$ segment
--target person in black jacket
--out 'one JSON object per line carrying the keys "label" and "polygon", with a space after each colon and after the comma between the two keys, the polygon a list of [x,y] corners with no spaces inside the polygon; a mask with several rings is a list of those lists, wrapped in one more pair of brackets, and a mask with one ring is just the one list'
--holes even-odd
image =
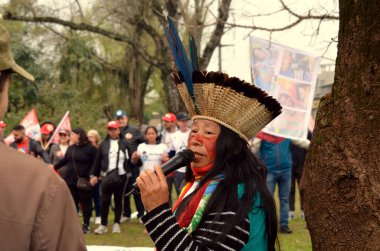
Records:
{"label": "person in black jacket", "polygon": [[38,141],[35,140],[25,135],[25,130],[24,126],[20,125],[16,125],[13,129],[13,133],[15,141],[10,144],[11,147],[22,152],[42,159],[46,163],[50,163],[50,160],[48,155],[41,147],[41,146]]}
{"label": "person in black jacket", "polygon": [[76,128],[72,130],[71,137],[71,141],[73,144],[67,150],[65,155],[63,159],[58,162],[54,167],[55,170],[67,165],[67,171],[66,175],[65,180],[69,188],[73,198],[78,211],[78,206],[79,202],[82,206],[83,214],[83,233],[89,233],[90,231],[89,226],[92,209],[92,191],[81,190],[76,187],[78,177],[81,177],[89,179],[90,174],[90,170],[96,157],[97,151],[96,147],[89,143],[86,134],[85,130],[81,128]]}
{"label": "person in black jacket", "polygon": [[108,185],[104,183],[100,185],[101,191],[101,224],[94,232],[97,234],[103,234],[107,232],[107,219],[112,195],[114,195],[115,213],[114,223],[112,233],[120,233],[120,221],[122,210],[122,200],[124,195],[124,191],[127,178],[126,175],[128,160],[128,153],[125,141],[121,139],[119,125],[116,121],[111,121],[107,124],[108,134],[106,139],[100,144],[98,152],[90,173],[91,183],[93,186],[97,183],[100,176],[107,177],[111,172],[115,172],[120,176],[122,183],[113,185],[115,184]]}
{"label": "person in black jacket", "polygon": [[[137,149],[138,145],[144,142],[144,137],[141,133],[139,129],[132,126],[128,124],[128,118],[127,113],[123,110],[117,110],[115,113],[115,117],[118,121],[122,139],[126,142],[129,156],[133,156],[132,155]],[[129,161],[128,167],[128,171],[131,176],[128,181],[126,190],[125,191],[127,194],[132,188],[132,184],[134,184],[136,179],[140,173],[140,167],[142,164],[141,160],[137,164],[133,164]],[[131,215],[130,196],[126,196],[124,199],[124,216],[121,221],[122,222],[130,219]],[[133,193],[133,195],[138,213],[137,217],[140,218],[144,215],[144,207],[142,203],[140,194]]]}

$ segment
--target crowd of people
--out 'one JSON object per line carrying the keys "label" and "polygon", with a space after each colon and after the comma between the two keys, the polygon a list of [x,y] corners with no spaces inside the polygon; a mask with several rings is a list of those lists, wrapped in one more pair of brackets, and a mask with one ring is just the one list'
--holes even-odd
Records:
{"label": "crowd of people", "polygon": [[[94,223],[100,226],[93,231],[97,234],[103,234],[108,232],[108,217],[112,197],[115,215],[112,233],[121,233],[120,223],[130,220],[132,215],[129,196],[125,196],[141,172],[149,169],[153,170],[154,164],[159,166],[174,156],[176,152],[186,148],[190,130],[190,118],[186,112],[181,112],[176,115],[172,113],[165,114],[162,118],[163,129],[160,133],[155,126],[147,126],[144,132],[128,124],[128,116],[124,110],[116,110],[115,115],[115,120],[111,121],[106,125],[107,135],[105,139],[101,140],[99,131],[92,129],[87,132],[82,128],[75,128],[71,131],[67,129],[60,129],[58,133],[59,139],[56,144],[49,141],[52,136],[56,126],[51,122],[44,122],[41,127],[41,140],[37,141],[25,135],[25,128],[21,125],[14,126],[12,133],[15,140],[9,146],[21,152],[38,158],[50,165],[65,181],[70,191],[78,212],[83,213],[83,233],[90,233],[90,218],[94,217]],[[185,166],[167,177],[168,184],[173,184],[178,196],[185,183]],[[121,177],[121,182],[113,186],[102,184],[102,179],[114,170]],[[132,195],[135,201],[139,220],[144,214],[145,210],[139,194],[134,192]],[[78,178],[87,178],[92,186],[92,190],[82,190],[77,187]],[[4,128],[8,125],[1,121],[0,128]]]}
{"label": "crowd of people", "polygon": [[[278,225],[273,193],[277,183],[280,206],[280,232],[288,234],[292,232],[288,225],[288,219],[294,217],[293,210],[288,210],[292,179],[299,181],[299,175],[292,175],[293,164],[300,161],[292,161],[292,144],[307,150],[310,141],[306,140],[298,141],[279,137],[260,132],[262,128],[281,113],[281,104],[258,88],[221,72],[201,72],[194,69],[191,86],[185,81],[181,71],[172,74],[188,112],[168,113],[162,117],[162,132],[154,126],[148,126],[144,132],[128,124],[128,114],[123,110],[116,110],[113,120],[104,125],[108,136],[101,141],[98,131],[92,129],[87,132],[82,128],[60,129],[58,143],[50,143],[55,129],[54,123],[47,121],[41,125],[41,138],[38,142],[27,136],[22,125],[15,125],[12,132],[15,140],[8,146],[0,142],[0,157],[4,163],[0,176],[5,193],[0,194],[7,202],[18,198],[29,206],[27,214],[20,204],[15,211],[7,205],[0,207],[1,221],[8,223],[0,225],[1,234],[7,228],[20,235],[15,238],[8,234],[9,240],[1,244],[8,250],[85,250],[77,214],[81,212],[83,216],[82,233],[104,234],[108,232],[108,216],[112,198],[114,202],[114,218],[112,233],[121,233],[120,224],[131,219],[131,208],[129,192],[136,183],[141,193],[132,193],[140,223],[145,225],[146,230],[158,250],[276,250]],[[29,80],[34,80],[32,76],[14,62],[9,46],[9,33],[0,25],[0,51],[8,57],[0,57],[0,120],[7,106],[7,97],[12,73],[17,73]],[[166,176],[160,166],[184,148],[190,149],[195,158],[187,165]],[[171,197],[173,185],[179,198],[174,202]],[[0,121],[0,139],[7,124]],[[90,229],[90,218],[95,218],[96,229]],[[247,110],[243,116],[237,111]],[[257,106],[261,109],[245,109]],[[16,244],[18,238],[24,240]]]}
{"label": "crowd of people", "polygon": [[[141,172],[149,169],[153,171],[154,164],[160,166],[171,158],[179,151],[187,147],[190,133],[191,120],[187,112],[180,112],[176,115],[172,113],[165,114],[162,118],[162,131],[158,131],[156,126],[147,126],[144,132],[128,124],[128,116],[124,110],[117,110],[115,114],[115,120],[110,122],[106,125],[107,135],[105,139],[101,140],[99,132],[93,129],[86,132],[81,128],[76,128],[71,131],[64,129],[59,130],[59,142],[46,144],[52,136],[56,126],[50,122],[44,122],[41,127],[41,140],[37,141],[26,136],[24,127],[18,124],[12,129],[15,140],[10,146],[20,151],[37,157],[51,165],[66,182],[71,193],[78,211],[83,213],[83,228],[84,234],[90,232],[90,218],[94,217],[94,223],[99,226],[93,232],[97,234],[103,234],[108,232],[108,216],[112,198],[114,199],[113,208],[115,215],[112,233],[120,233],[120,223],[129,221],[131,217],[130,198],[124,196],[131,188],[130,184],[134,183]],[[278,137],[260,132],[251,141],[251,149],[265,165],[267,169],[266,183],[270,192],[274,195],[275,186],[278,185],[278,193],[280,205],[280,233],[292,233],[287,221],[294,218],[295,204],[295,182],[299,184],[302,173],[303,164],[307,151],[309,141],[292,140]],[[172,188],[174,187],[178,198],[185,184],[185,174],[186,168],[185,165],[166,177],[169,190],[169,203],[172,207]],[[122,181],[116,186],[108,188],[101,185],[102,177],[116,170]],[[93,188],[89,191],[77,190],[76,183],[79,177],[89,178]],[[139,220],[144,214],[144,207],[139,194],[133,193]],[[1,120],[0,127],[5,128],[7,124]],[[304,218],[303,208],[301,202],[301,218]]]}

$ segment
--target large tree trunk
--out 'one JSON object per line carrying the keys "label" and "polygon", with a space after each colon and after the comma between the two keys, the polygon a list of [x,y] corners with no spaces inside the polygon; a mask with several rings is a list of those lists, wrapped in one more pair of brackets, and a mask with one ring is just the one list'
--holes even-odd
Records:
{"label": "large tree trunk", "polygon": [[305,197],[305,211],[307,226],[311,235],[313,250],[379,250],[380,246],[380,74],[380,1],[370,1],[342,0],[339,2],[340,12],[340,20],[339,39],[335,78],[332,94],[324,97],[319,108],[316,127],[306,162],[302,186]]}

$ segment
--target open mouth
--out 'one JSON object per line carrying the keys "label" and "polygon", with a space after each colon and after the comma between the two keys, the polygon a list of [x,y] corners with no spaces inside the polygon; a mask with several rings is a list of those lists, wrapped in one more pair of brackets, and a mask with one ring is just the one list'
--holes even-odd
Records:
{"label": "open mouth", "polygon": [[198,155],[198,157],[202,157],[207,156],[198,152],[193,152],[196,158]]}

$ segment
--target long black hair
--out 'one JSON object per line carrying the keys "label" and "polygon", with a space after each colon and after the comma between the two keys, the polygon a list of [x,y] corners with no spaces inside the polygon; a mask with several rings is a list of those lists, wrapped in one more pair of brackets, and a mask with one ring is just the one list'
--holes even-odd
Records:
{"label": "long black hair", "polygon": [[82,128],[78,127],[79,128],[75,128],[71,131],[74,133],[79,135],[79,140],[78,145],[81,146],[87,144],[89,144],[90,143],[87,137],[86,131]]}
{"label": "long black hair", "polygon": [[[208,181],[214,178],[218,175],[223,174],[224,178],[218,185],[216,189],[211,196],[205,210],[205,214],[213,212],[219,213],[227,210],[236,212],[235,217],[231,217],[219,230],[223,233],[217,241],[222,241],[233,228],[247,217],[249,212],[252,208],[253,202],[260,199],[260,206],[265,212],[266,235],[268,244],[268,250],[275,250],[277,239],[277,218],[274,200],[266,185],[266,169],[254,155],[249,147],[247,142],[240,138],[236,133],[221,125],[221,131],[216,143],[216,158],[213,166],[210,170],[200,181],[198,188],[183,200],[179,205],[176,211],[177,218],[187,207],[188,203],[201,187]],[[238,184],[244,184],[244,194],[239,201],[238,194],[237,190]],[[190,181],[194,178],[188,165],[186,172],[186,180]],[[217,221],[220,216],[216,216],[215,220]]]}

